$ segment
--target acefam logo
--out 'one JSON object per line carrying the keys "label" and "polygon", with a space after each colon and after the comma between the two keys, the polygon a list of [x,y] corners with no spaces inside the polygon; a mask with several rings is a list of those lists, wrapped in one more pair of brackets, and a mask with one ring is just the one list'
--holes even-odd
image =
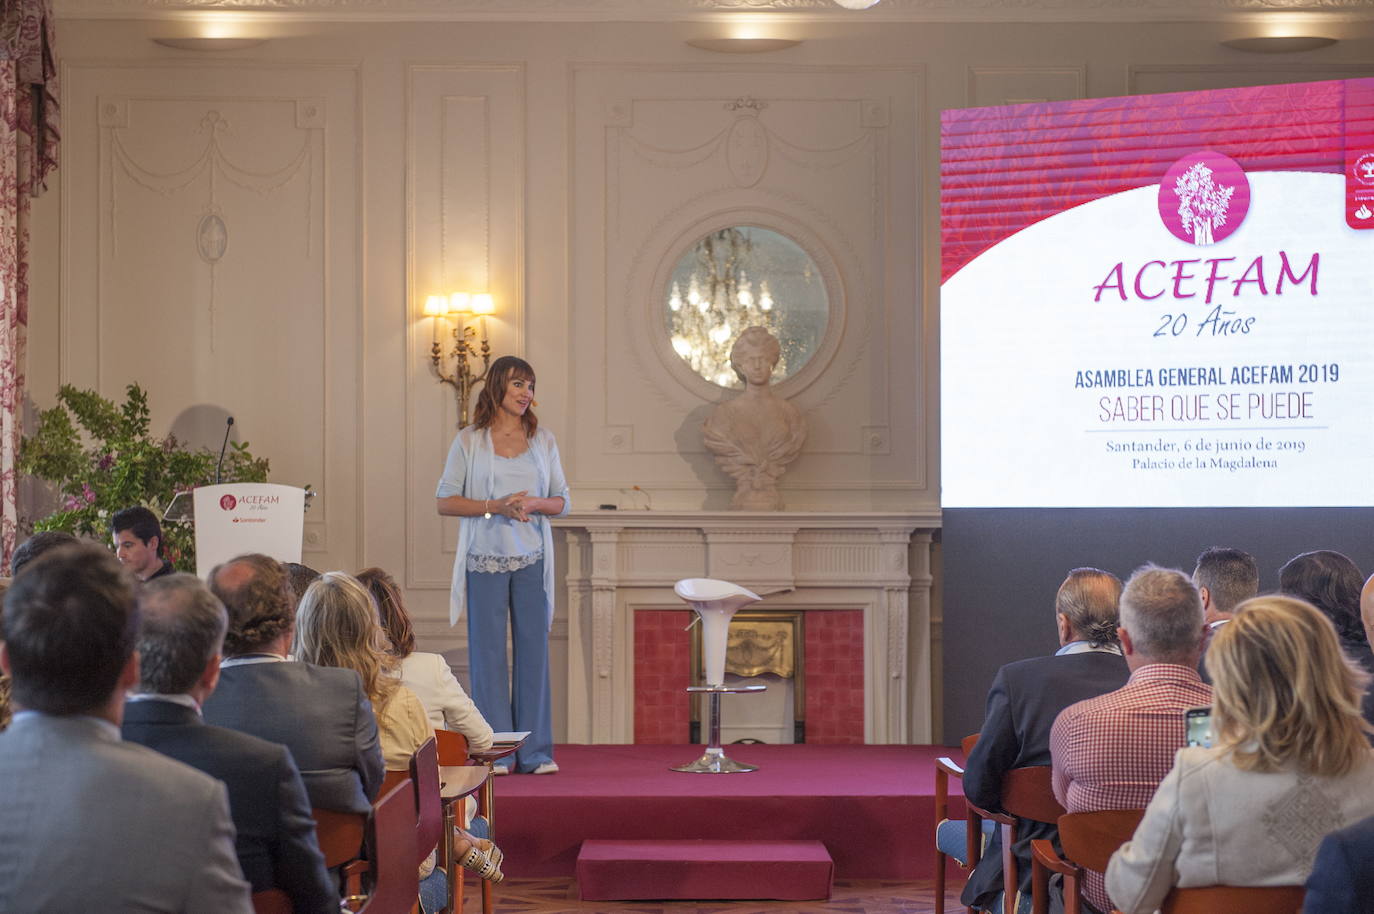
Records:
{"label": "acefam logo", "polygon": [[234,495],[230,494],[224,494],[219,501],[220,507],[226,511],[230,511],[234,510],[238,502]]}
{"label": "acefam logo", "polygon": [[1182,156],[1170,166],[1159,186],[1158,205],[1160,216],[1167,229],[1179,239],[1195,245],[1209,245],[1222,241],[1236,230],[1244,222],[1250,203],[1250,188],[1248,180],[1241,166],[1228,156],[1207,149]]}

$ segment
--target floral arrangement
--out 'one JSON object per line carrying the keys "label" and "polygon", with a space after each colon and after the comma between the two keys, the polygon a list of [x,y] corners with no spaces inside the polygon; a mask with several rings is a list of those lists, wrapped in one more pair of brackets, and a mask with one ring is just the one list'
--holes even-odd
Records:
{"label": "floral arrangement", "polygon": [[[62,385],[56,406],[39,412],[36,430],[21,443],[18,469],[55,487],[61,500],[59,510],[31,522],[33,530],[61,530],[108,542],[110,517],[120,509],[143,504],[160,517],[175,496],[215,481],[218,453],[208,449],[192,450],[172,436],[157,438],[149,434],[150,415],[147,395],[137,383],[128,385],[124,404],[117,404],[92,391]],[[225,482],[266,482],[269,460],[252,457],[247,444],[230,442],[219,478]],[[163,522],[164,556],[179,570],[195,571],[194,537],[191,523]]]}

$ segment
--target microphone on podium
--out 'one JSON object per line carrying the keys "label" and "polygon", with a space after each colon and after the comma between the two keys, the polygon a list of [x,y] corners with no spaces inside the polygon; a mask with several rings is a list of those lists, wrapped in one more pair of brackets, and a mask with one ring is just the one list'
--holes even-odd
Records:
{"label": "microphone on podium", "polygon": [[227,418],[225,432],[216,467],[215,485],[219,485],[221,481],[221,473],[223,461],[226,453],[229,436],[235,419],[231,416]]}

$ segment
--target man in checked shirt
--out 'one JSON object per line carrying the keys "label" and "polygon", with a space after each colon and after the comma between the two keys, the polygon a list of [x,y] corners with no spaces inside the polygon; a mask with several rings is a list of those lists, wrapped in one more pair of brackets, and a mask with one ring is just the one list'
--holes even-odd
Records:
{"label": "man in checked shirt", "polygon": [[[1212,703],[1211,687],[1202,682],[1197,669],[1206,631],[1201,599],[1191,580],[1181,572],[1147,565],[1137,570],[1126,583],[1120,602],[1120,641],[1131,675],[1125,687],[1072,705],[1060,713],[1052,729],[1053,789],[1058,800],[1069,813],[1144,808],[1173,764],[1175,752],[1186,744],[1184,710]],[[1100,912],[1111,911],[1101,874],[1088,871],[1084,884],[1085,899]]]}

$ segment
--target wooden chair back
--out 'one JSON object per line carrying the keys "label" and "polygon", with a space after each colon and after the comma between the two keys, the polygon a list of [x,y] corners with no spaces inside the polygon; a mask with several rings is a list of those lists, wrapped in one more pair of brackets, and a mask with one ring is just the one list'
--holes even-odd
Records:
{"label": "wooden chair back", "polygon": [[1065,856],[1058,855],[1051,841],[1040,839],[1032,841],[1032,914],[1049,914],[1048,878],[1051,873],[1063,876],[1062,889],[1064,914],[1080,914],[1084,909],[1082,886],[1085,870],[1104,872],[1112,854],[1123,844],[1131,838],[1143,815],[1143,809],[1113,810],[1062,815],[1058,821],[1059,837]]}
{"label": "wooden chair back", "polygon": [[395,770],[387,769],[384,774],[381,786],[378,792],[378,796],[383,795],[400,783],[410,779],[410,775],[409,770]]}
{"label": "wooden chair back", "polygon": [[[964,769],[948,757],[939,757],[935,763],[935,819],[937,830],[941,822],[949,818],[949,777],[962,779]],[[976,813],[970,813],[966,808],[965,818],[966,830],[966,863],[960,866],[970,871],[981,854],[981,830],[977,826],[982,823],[972,821]],[[951,858],[940,850],[937,842],[933,842],[935,854],[935,887],[934,914],[944,914],[945,906],[946,861]],[[977,741],[979,734],[974,733],[961,740],[961,750],[966,758]],[[974,914],[971,907],[966,909],[969,914]]]}
{"label": "wooden chair back", "polygon": [[286,892],[280,889],[271,889],[253,893],[251,898],[254,914],[293,914],[294,908],[289,896]]}
{"label": "wooden chair back", "polygon": [[438,764],[442,766],[456,766],[468,764],[469,760],[469,752],[468,741],[464,735],[455,731],[439,729],[434,731],[436,743]]}
{"label": "wooden chair back", "polygon": [[1008,813],[1019,818],[1055,824],[1066,812],[1054,797],[1051,780],[1052,767],[1048,766],[1033,766],[1013,769],[1005,774],[1001,786],[1001,806]]}
{"label": "wooden chair back", "polygon": [[342,866],[361,857],[367,818],[361,814],[340,812],[316,808],[311,811],[315,820],[318,843],[327,868],[331,869]]}
{"label": "wooden chair back", "polygon": [[1058,819],[1060,841],[1067,859],[1087,870],[1104,873],[1111,855],[1132,837],[1143,815],[1144,809],[1131,809],[1065,814]]}
{"label": "wooden chair back", "polygon": [[1253,887],[1216,886],[1184,889],[1176,888],[1167,896],[1161,908],[1162,914],[1297,914],[1303,907],[1305,888],[1299,884],[1294,886]]}
{"label": "wooden chair back", "polygon": [[410,773],[413,784],[417,817],[416,844],[418,858],[416,865],[422,864],[443,838],[444,821],[438,767],[436,738],[431,738],[424,743],[410,759]]}
{"label": "wooden chair back", "polygon": [[368,829],[368,850],[374,876],[372,890],[359,910],[359,914],[410,914],[417,900],[419,881],[416,863],[414,787],[407,778],[384,794],[374,805]]}

